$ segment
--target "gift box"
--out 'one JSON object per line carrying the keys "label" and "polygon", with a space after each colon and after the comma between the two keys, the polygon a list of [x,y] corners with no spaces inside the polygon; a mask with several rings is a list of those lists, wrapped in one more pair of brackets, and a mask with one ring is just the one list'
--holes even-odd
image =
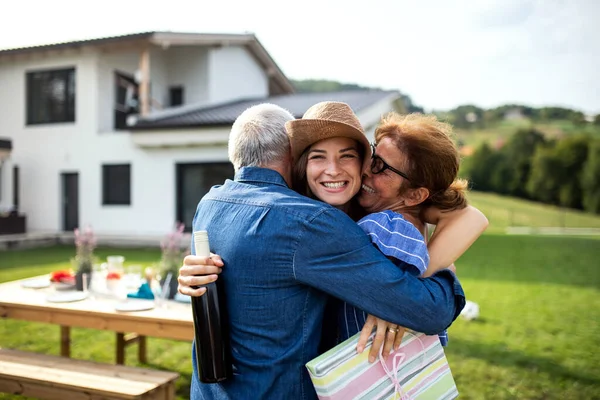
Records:
{"label": "gift box", "polygon": [[381,356],[373,363],[368,363],[368,356],[374,335],[372,334],[364,351],[360,355],[355,351],[360,334],[357,334],[306,364],[308,370],[319,399],[325,400],[372,399],[406,399],[423,400],[454,399],[459,395],[443,349],[437,335],[430,336],[407,330],[403,338],[400,348],[392,352],[385,363]]}

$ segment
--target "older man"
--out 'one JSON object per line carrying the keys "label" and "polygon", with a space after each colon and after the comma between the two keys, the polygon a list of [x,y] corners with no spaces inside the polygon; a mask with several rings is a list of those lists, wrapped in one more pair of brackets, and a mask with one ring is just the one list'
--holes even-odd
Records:
{"label": "older man", "polygon": [[[323,314],[328,295],[358,305],[370,314],[421,332],[435,334],[447,328],[463,308],[465,300],[462,288],[452,273],[446,269],[428,279],[419,279],[396,267],[374,248],[367,236],[350,218],[338,209],[300,195],[290,189],[292,176],[289,141],[284,124],[294,116],[278,106],[264,104],[250,108],[242,113],[233,125],[229,142],[229,157],[236,171],[235,179],[213,188],[199,203],[193,223],[193,230],[207,230],[210,236],[211,250],[220,255],[227,266],[219,278],[223,280],[230,321],[230,338],[235,372],[233,378],[214,384],[203,384],[198,381],[195,360],[191,394],[192,399],[311,399],[317,397],[304,365],[318,354]],[[207,282],[207,277],[193,277],[189,275],[210,273],[216,270],[199,264],[211,264],[209,260],[189,257],[185,264],[197,264],[183,267],[179,279],[181,293],[200,295],[203,289],[193,290],[188,286]]]}

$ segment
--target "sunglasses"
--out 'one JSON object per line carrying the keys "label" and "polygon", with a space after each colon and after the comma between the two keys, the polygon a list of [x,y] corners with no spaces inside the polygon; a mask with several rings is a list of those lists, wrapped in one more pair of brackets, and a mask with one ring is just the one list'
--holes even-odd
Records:
{"label": "sunglasses", "polygon": [[379,174],[388,169],[402,177],[410,182],[410,178],[404,173],[396,169],[388,164],[380,157],[376,153],[376,144],[371,144],[372,155],[371,162],[371,172],[374,174]]}

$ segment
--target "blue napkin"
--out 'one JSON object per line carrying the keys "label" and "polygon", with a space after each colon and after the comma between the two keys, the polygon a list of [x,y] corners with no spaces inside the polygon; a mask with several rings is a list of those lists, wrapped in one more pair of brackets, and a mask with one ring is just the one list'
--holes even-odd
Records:
{"label": "blue napkin", "polygon": [[130,298],[152,299],[154,299],[154,295],[148,283],[143,283],[139,288],[137,293],[131,293],[127,294],[127,297]]}

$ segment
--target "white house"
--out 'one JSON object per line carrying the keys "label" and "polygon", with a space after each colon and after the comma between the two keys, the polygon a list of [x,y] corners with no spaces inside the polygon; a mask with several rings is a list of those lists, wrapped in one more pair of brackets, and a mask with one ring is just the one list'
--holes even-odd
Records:
{"label": "white house", "polygon": [[122,236],[156,238],[171,230],[176,220],[190,225],[198,201],[209,187],[233,176],[233,169],[227,158],[227,138],[232,121],[247,107],[264,101],[282,105],[299,118],[313,104],[325,100],[345,101],[355,110],[364,126],[371,132],[382,114],[393,109],[401,94],[395,91],[360,91],[296,94],[290,82],[253,34],[202,34],[150,32],[137,34],[0,51],[0,210],[15,208],[26,217],[28,232],[56,233],[70,231],[77,226],[91,224],[100,237]]}

